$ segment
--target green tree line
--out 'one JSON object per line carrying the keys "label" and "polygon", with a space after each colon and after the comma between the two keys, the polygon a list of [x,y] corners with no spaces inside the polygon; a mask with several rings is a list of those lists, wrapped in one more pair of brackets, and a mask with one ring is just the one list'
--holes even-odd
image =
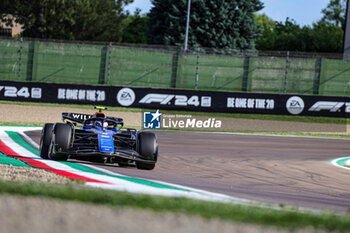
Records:
{"label": "green tree line", "polygon": [[[76,40],[111,41],[121,41],[122,35],[122,23],[128,16],[123,10],[125,6],[134,0],[2,0],[0,3],[0,12],[5,16],[9,14],[15,17],[17,23],[23,25],[23,31],[22,36],[27,37],[53,39]],[[10,25],[11,21],[6,22],[6,18],[2,17],[6,24]]]}
{"label": "green tree line", "polygon": [[[153,6],[148,14],[142,15],[139,9],[132,14],[124,10],[125,6],[134,0],[2,0],[0,4],[0,17],[6,22],[5,15],[10,14],[16,17],[16,21],[24,26],[22,36],[40,38],[72,40],[110,41],[114,42],[152,44],[182,46],[184,41],[185,33],[187,5],[187,0],[152,0]],[[192,0],[189,33],[189,46],[197,46],[221,49],[246,49],[321,52],[342,52],[343,40],[345,25],[345,18],[346,0],[331,0],[326,8],[322,10],[323,19],[306,26],[300,26],[292,19],[287,18],[284,22],[276,22],[264,14],[259,14],[259,10],[264,9],[263,0]]]}
{"label": "green tree line", "polygon": [[292,19],[287,18],[284,22],[278,22],[273,20],[264,14],[256,14],[256,19],[258,24],[262,30],[262,34],[256,42],[256,49],[261,50],[301,51],[306,52],[322,52],[341,53],[343,49],[343,41],[345,26],[345,22],[346,0],[330,0],[330,2],[326,8],[322,10],[323,18],[309,26],[300,26]]}
{"label": "green tree line", "polygon": [[[198,46],[214,48],[235,49],[253,49],[255,40],[259,37],[260,31],[254,18],[254,13],[263,8],[263,3],[259,0],[192,0],[191,8],[189,34],[188,42],[190,46]],[[152,3],[154,5],[149,14],[149,20],[147,30],[148,42],[152,44],[179,45],[183,44],[185,37],[186,16],[187,8],[187,0],[153,0]]]}

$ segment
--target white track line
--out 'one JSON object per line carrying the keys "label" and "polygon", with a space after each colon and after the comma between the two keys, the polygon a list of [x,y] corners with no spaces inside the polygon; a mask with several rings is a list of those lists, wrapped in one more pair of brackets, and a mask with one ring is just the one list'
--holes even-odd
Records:
{"label": "white track line", "polygon": [[331,164],[337,167],[339,167],[345,169],[350,170],[350,168],[348,167],[343,166],[338,164],[337,161],[340,160],[344,159],[349,158],[349,161],[348,159],[347,164],[350,163],[350,158],[350,157],[341,157],[343,158],[338,158],[331,161]]}

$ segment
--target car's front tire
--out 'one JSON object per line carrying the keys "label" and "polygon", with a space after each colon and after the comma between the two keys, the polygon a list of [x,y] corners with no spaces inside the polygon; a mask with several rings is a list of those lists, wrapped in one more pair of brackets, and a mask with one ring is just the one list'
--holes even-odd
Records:
{"label": "car's front tire", "polygon": [[49,150],[48,157],[53,160],[65,161],[68,159],[68,155],[67,151],[69,150],[71,146],[72,134],[72,128],[70,125],[63,123],[56,123],[53,128],[52,138]]}
{"label": "car's front tire", "polygon": [[155,166],[155,162],[157,161],[158,153],[158,146],[157,139],[155,134],[151,132],[141,132],[137,135],[138,137],[138,145],[137,152],[141,155],[143,159],[154,161],[154,163],[150,163],[152,164],[137,161],[135,166],[139,169],[148,170],[153,170]]}
{"label": "car's front tire", "polygon": [[48,159],[48,157],[49,149],[52,138],[52,133],[54,124],[50,123],[46,123],[48,124],[45,124],[42,130],[41,134],[39,152],[40,150],[40,157],[44,159]]}

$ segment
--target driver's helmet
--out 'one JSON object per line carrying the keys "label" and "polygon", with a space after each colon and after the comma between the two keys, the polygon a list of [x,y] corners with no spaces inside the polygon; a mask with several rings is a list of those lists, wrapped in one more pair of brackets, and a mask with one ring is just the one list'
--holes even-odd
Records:
{"label": "driver's helmet", "polygon": [[[100,121],[96,121],[94,125],[95,125],[96,128],[100,129],[102,126],[102,122]],[[103,122],[103,128],[107,128],[108,126],[108,122]]]}
{"label": "driver's helmet", "polygon": [[101,128],[102,127],[102,123],[100,121],[96,121],[94,124],[95,127],[97,128]]}

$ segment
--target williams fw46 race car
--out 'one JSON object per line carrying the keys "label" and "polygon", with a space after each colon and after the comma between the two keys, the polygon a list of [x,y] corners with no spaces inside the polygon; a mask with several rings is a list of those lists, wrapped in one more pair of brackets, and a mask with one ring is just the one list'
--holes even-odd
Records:
{"label": "williams fw46 race car", "polygon": [[[120,166],[136,166],[138,169],[151,170],[155,167],[158,155],[158,147],[157,138],[154,133],[145,131],[139,131],[135,129],[122,129],[124,124],[122,118],[108,117],[101,111],[108,109],[103,107],[94,107],[100,110],[92,115],[69,113],[62,113],[63,123],[46,123],[42,130],[40,142],[40,158],[65,161],[69,158],[81,160],[86,160],[95,162],[112,163],[116,163]],[[82,127],[77,127],[78,123]]]}

